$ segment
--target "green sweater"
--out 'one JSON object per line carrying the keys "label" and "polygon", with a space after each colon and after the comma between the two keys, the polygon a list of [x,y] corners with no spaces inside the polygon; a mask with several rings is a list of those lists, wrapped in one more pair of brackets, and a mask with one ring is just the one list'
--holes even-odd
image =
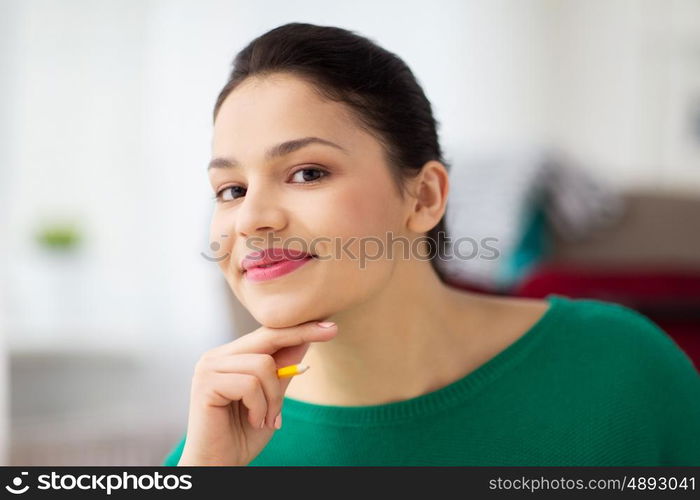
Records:
{"label": "green sweater", "polygon": [[[476,370],[438,390],[407,400],[380,405],[352,407],[316,405],[289,398],[283,404],[283,427],[276,431],[266,448],[250,463],[254,466],[314,465],[425,466],[607,466],[700,465],[700,376],[689,358],[666,333],[644,315],[624,306],[591,299],[575,299],[553,294],[547,297],[551,307],[529,331]],[[177,465],[185,440],[184,434],[162,465]]]}

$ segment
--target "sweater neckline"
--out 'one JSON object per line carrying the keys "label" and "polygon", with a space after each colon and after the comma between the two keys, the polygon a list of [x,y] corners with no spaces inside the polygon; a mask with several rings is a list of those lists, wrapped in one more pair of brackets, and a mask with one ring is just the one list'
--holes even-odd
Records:
{"label": "sweater neckline", "polygon": [[468,374],[440,388],[422,395],[400,401],[376,405],[350,406],[324,405],[311,403],[285,396],[282,410],[284,416],[316,423],[357,426],[378,425],[409,420],[430,415],[448,408],[463,401],[467,397],[475,393],[527,356],[542,339],[545,333],[552,329],[569,299],[557,294],[549,294],[544,298],[549,302],[549,306],[540,318],[522,335],[496,355]]}

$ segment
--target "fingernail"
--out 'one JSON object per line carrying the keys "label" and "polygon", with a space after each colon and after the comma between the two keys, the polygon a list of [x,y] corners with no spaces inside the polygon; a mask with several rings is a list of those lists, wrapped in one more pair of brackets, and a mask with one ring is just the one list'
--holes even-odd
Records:
{"label": "fingernail", "polygon": [[335,323],[334,322],[330,322],[327,321],[323,322],[318,322],[317,324],[321,327],[325,328],[329,328],[335,325]]}
{"label": "fingernail", "polygon": [[265,423],[265,419],[263,417],[263,420],[261,422],[260,429],[262,429],[263,428]]}
{"label": "fingernail", "polygon": [[282,413],[278,414],[275,420],[274,425],[276,429],[280,429],[281,427],[282,422],[281,421],[281,414]]}

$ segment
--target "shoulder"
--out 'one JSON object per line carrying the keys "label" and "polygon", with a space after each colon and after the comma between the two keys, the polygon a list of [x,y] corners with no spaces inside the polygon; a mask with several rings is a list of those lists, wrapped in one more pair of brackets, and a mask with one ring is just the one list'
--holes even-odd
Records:
{"label": "shoulder", "polygon": [[638,442],[658,464],[685,465],[700,464],[700,375],[687,355],[664,330],[645,315],[627,306],[595,299],[576,299],[558,295],[549,295],[550,307],[540,324],[537,357],[533,357],[537,369],[551,376],[546,383],[569,393],[576,395],[575,402],[584,405],[585,411],[598,426],[620,426],[627,442]]}
{"label": "shoulder", "polygon": [[572,298],[560,295],[552,294],[550,298],[554,306],[567,313],[565,318],[588,323],[594,322],[598,324],[613,324],[618,327],[625,327],[628,329],[641,328],[647,330],[654,329],[654,325],[651,320],[639,312],[629,307],[616,303],[596,299],[578,298]]}
{"label": "shoulder", "polygon": [[517,297],[493,298],[482,301],[489,320],[489,330],[503,331],[511,331],[519,334],[526,333],[536,328],[540,331],[545,330],[551,334],[553,340],[567,343],[580,349],[594,349],[599,348],[605,351],[625,352],[635,354],[660,351],[673,355],[684,354],[667,333],[647,317],[632,308],[616,303],[594,299],[572,298],[563,295],[551,294],[544,300]]}
{"label": "shoulder", "polygon": [[669,335],[650,319],[641,313],[629,307],[616,303],[593,299],[571,298],[558,295],[551,295],[552,308],[556,310],[556,319],[560,327],[564,327],[577,335],[584,335],[595,338],[599,338],[609,342],[613,342],[641,344],[668,348],[676,345]]}
{"label": "shoulder", "polygon": [[594,349],[600,360],[610,359],[620,367],[625,366],[639,371],[634,374],[660,382],[664,380],[693,379],[697,382],[698,373],[690,359],[670,335],[645,315],[629,307],[620,304],[594,299],[574,299],[557,295],[551,296],[553,307],[553,322],[558,334],[575,345],[586,345]]}

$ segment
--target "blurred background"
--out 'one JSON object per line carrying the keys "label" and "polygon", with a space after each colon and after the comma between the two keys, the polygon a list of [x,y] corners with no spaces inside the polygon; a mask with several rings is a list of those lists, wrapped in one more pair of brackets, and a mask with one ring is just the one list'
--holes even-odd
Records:
{"label": "blurred background", "polygon": [[614,301],[637,308],[662,326],[698,365],[700,351],[700,0],[465,0],[354,2],[231,0],[0,0],[0,462],[4,465],[159,465],[186,430],[191,371],[200,354],[257,327],[229,290],[216,265],[201,256],[209,251],[208,226],[213,204],[205,170],[210,152],[212,107],[236,53],[254,38],[292,20],[352,29],[402,57],[412,69],[433,105],[446,158],[452,165],[447,221],[450,238],[497,238],[498,259],[450,259],[444,266],[455,286],[498,294],[540,297],[550,293]]}

